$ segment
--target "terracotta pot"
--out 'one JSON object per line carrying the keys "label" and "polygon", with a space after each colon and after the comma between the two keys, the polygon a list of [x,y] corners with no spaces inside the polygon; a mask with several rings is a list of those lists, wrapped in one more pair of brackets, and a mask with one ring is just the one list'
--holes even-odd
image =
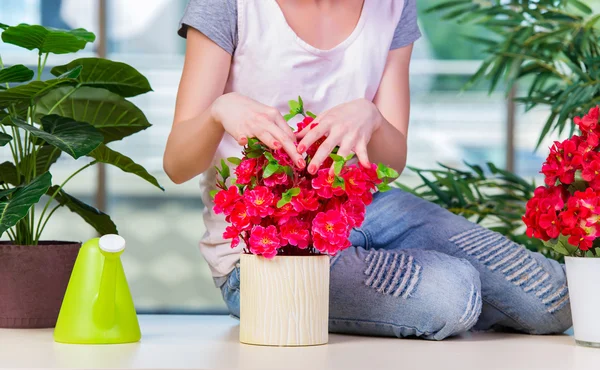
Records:
{"label": "terracotta pot", "polygon": [[56,241],[42,241],[36,246],[20,246],[9,244],[12,242],[0,242],[0,327],[7,328],[47,328],[55,325],[66,289],[81,243]]}
{"label": "terracotta pot", "polygon": [[324,255],[314,256],[277,256],[272,259],[242,253],[240,271],[240,342],[248,344],[279,346],[302,346],[326,344],[328,339],[329,283],[329,257]]}

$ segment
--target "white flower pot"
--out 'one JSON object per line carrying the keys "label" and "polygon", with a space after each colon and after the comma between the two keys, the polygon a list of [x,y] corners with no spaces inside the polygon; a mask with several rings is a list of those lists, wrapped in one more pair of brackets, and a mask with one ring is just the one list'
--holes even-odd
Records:
{"label": "white flower pot", "polygon": [[600,347],[600,292],[597,287],[600,282],[600,258],[565,257],[567,273],[567,276],[575,339],[578,344],[585,346]]}
{"label": "white flower pot", "polygon": [[324,255],[320,256],[277,256],[272,259],[242,253],[240,271],[240,342],[248,344],[278,346],[304,346],[326,344],[328,340],[329,283],[329,257]]}

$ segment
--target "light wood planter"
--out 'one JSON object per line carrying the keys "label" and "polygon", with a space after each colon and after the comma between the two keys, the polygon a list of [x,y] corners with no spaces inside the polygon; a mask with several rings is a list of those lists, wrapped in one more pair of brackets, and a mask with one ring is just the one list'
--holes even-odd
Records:
{"label": "light wood planter", "polygon": [[249,344],[279,346],[304,346],[326,344],[328,340],[329,283],[329,256],[277,256],[271,259],[249,254],[241,254],[240,315],[240,342]]}

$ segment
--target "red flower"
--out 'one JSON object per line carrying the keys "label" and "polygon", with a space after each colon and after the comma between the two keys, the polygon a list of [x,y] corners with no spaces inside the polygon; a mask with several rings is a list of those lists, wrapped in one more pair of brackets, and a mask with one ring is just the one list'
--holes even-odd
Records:
{"label": "red flower", "polygon": [[295,218],[280,226],[281,232],[281,238],[285,241],[291,245],[297,246],[302,249],[307,248],[310,240],[309,227],[310,226],[308,223],[300,221]]}
{"label": "red flower", "polygon": [[347,220],[351,228],[358,227],[362,224],[365,218],[366,209],[365,204],[359,201],[353,199],[346,202],[342,205],[342,213]]}
{"label": "red flower", "polygon": [[278,235],[276,227],[272,225],[265,227],[259,225],[252,228],[250,239],[249,237],[250,251],[254,254],[261,255],[267,258],[273,258],[277,254],[277,250],[281,245],[281,241]]}
{"label": "red flower", "polygon": [[361,197],[367,192],[369,187],[367,184],[367,177],[364,172],[355,165],[354,165],[347,168],[342,175],[345,185],[345,190],[349,197]]}
{"label": "red flower", "polygon": [[247,206],[242,202],[237,202],[230,215],[227,219],[227,221],[231,222],[233,226],[240,230],[249,230],[252,224],[257,221],[255,217],[251,217],[248,213]]}
{"label": "red flower", "polygon": [[[304,117],[303,121],[299,122],[297,126],[297,132],[299,132],[303,130],[305,128],[311,123],[313,122],[314,118],[309,116],[305,116],[307,117]],[[312,130],[312,127],[311,128]]]}
{"label": "red flower", "polygon": [[319,207],[319,201],[316,195],[314,190],[302,189],[300,193],[292,198],[291,201],[293,207],[297,212],[310,211],[316,211]]}
{"label": "red flower", "polygon": [[232,239],[231,244],[231,248],[234,248],[238,246],[240,242],[240,236],[239,238],[240,231],[235,228],[235,227],[231,226],[227,226],[226,230],[223,234],[223,238],[226,239]]}
{"label": "red flower", "polygon": [[332,242],[340,241],[338,239],[348,239],[350,228],[347,221],[340,211],[332,210],[328,210],[330,211],[318,213],[313,220],[312,227],[313,237],[317,234],[326,239]]}
{"label": "red flower", "polygon": [[332,256],[337,254],[340,251],[347,249],[351,245],[350,241],[346,238],[341,238],[337,240],[333,241],[324,238],[318,234],[314,234],[313,239],[314,247],[321,252]]}
{"label": "red flower", "polygon": [[595,160],[585,165],[581,174],[582,178],[589,183],[592,188],[596,189],[600,189],[600,158]]}
{"label": "red flower", "polygon": [[600,114],[600,107],[597,106],[591,109],[583,118],[577,117],[573,118],[575,123],[579,127],[582,132],[589,132],[595,130],[598,126]]}
{"label": "red flower", "polygon": [[263,218],[272,214],[273,214],[274,210],[272,206],[274,202],[274,196],[272,192],[267,187],[261,186],[256,186],[253,190],[249,190],[244,193],[244,199],[247,207],[247,211],[249,215],[253,216],[257,216]]}
{"label": "red flower", "polygon": [[316,190],[318,196],[325,198],[331,198],[335,195],[340,196],[344,194],[344,190],[340,187],[333,188],[334,177],[328,173],[330,172],[329,168],[325,168],[318,171],[316,177],[312,179],[312,188]]}
{"label": "red flower", "polygon": [[288,175],[286,173],[283,172],[274,174],[267,178],[263,178],[263,184],[269,187],[273,187],[279,185],[285,185],[288,183],[289,179]]}
{"label": "red flower", "polygon": [[550,186],[555,185],[557,179],[563,184],[567,185],[573,183],[575,176],[575,172],[580,169],[583,162],[583,153],[579,151],[580,137],[574,135],[573,137],[562,142],[555,142],[553,146],[550,149],[550,153],[545,163],[543,164],[541,172],[546,176],[545,183]]}
{"label": "red flower", "polygon": [[288,166],[292,167],[293,165],[292,160],[284,149],[280,149],[272,152],[273,157],[277,160],[280,165],[284,166]]}
{"label": "red flower", "polygon": [[236,182],[239,184],[248,184],[251,182],[251,178],[256,175],[257,160],[255,157],[250,159],[243,159],[239,165],[235,168],[235,173],[237,177]]}
{"label": "red flower", "polygon": [[226,190],[222,190],[218,192],[215,196],[214,201],[215,205],[214,205],[213,209],[216,214],[224,213],[225,215],[229,215],[233,209],[235,205],[241,198],[237,186],[231,186]]}
{"label": "red flower", "polygon": [[291,203],[286,204],[280,208],[276,208],[272,216],[273,218],[277,220],[277,224],[281,225],[287,222],[291,219],[299,215],[297,214],[300,214],[296,211]]}

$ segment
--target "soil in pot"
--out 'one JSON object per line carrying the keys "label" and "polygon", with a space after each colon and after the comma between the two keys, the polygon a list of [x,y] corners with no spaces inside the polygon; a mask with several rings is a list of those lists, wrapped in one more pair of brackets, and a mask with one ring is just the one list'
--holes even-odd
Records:
{"label": "soil in pot", "polygon": [[47,328],[55,325],[66,289],[81,243],[56,241],[42,241],[36,246],[21,246],[13,245],[9,242],[0,242],[0,327],[7,328]]}

